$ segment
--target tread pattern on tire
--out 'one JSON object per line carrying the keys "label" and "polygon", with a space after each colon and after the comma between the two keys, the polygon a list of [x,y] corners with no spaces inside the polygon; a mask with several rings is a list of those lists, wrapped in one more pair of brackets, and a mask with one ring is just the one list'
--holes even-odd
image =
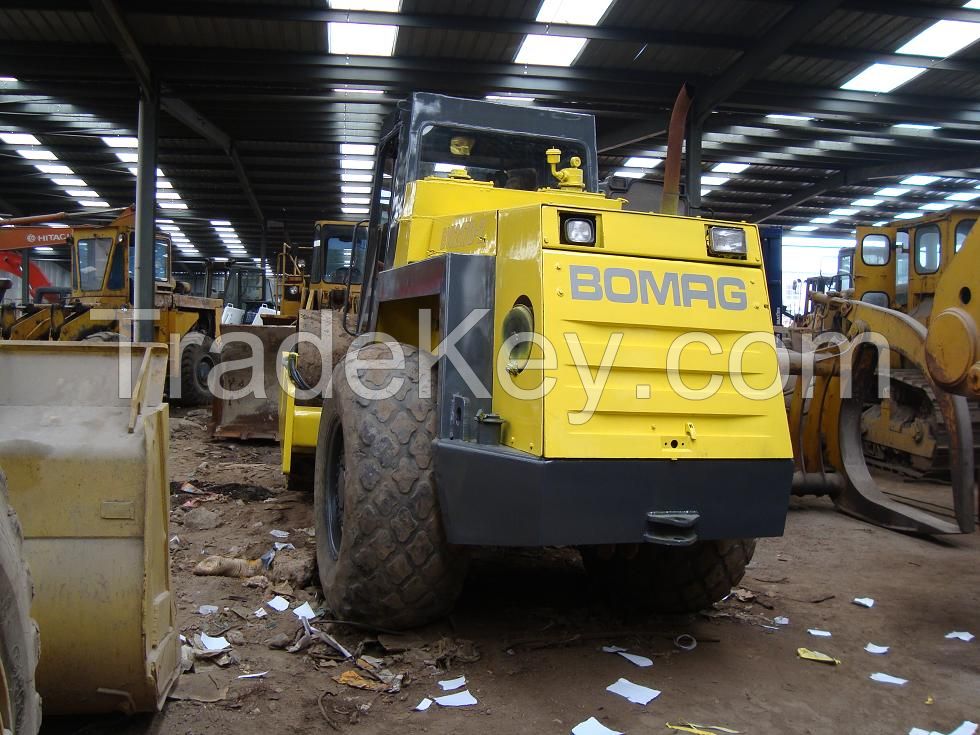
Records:
{"label": "tread pattern on tire", "polygon": [[209,389],[202,389],[198,383],[196,372],[197,363],[202,355],[210,355],[213,362],[215,358],[214,353],[210,352],[211,346],[213,341],[210,336],[204,335],[204,341],[200,344],[193,342],[181,343],[180,376],[180,382],[181,388],[180,399],[175,402],[183,406],[197,406],[209,404],[213,398]]}
{"label": "tread pattern on tire", "polygon": [[22,530],[16,515],[8,500],[6,478],[0,470],[0,650],[12,695],[16,721],[14,732],[18,735],[36,735],[41,723],[41,702],[35,688],[35,673],[40,651],[40,640],[37,625],[30,616],[30,608],[33,597],[33,586],[28,567],[22,553]]}
{"label": "tread pattern on tire", "polygon": [[[396,629],[421,625],[449,613],[459,593],[465,574],[466,561],[463,551],[447,544],[434,486],[432,442],[436,435],[436,411],[434,399],[419,397],[419,357],[417,349],[403,345],[406,357],[404,370],[359,369],[361,383],[372,389],[382,389],[396,376],[405,380],[396,394],[385,400],[370,400],[356,395],[347,382],[343,363],[333,371],[333,398],[326,399],[320,425],[315,478],[318,555],[321,579],[328,604],[338,616]],[[338,419],[343,427],[346,462],[346,486],[343,533],[339,558],[333,561],[326,539],[325,496],[327,424]],[[360,350],[361,359],[390,359],[391,353],[382,345],[371,345]]]}
{"label": "tread pattern on tire", "polygon": [[582,548],[583,561],[590,573],[613,595],[629,595],[628,601],[664,613],[683,613],[699,611],[724,598],[741,580],[755,549],[755,539],[701,541],[689,547],[672,547],[649,545],[616,547],[611,558],[603,559],[595,547]]}

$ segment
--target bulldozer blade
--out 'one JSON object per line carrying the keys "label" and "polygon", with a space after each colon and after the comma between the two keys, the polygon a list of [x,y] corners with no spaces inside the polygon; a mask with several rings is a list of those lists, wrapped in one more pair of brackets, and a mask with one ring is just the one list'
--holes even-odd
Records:
{"label": "bulldozer blade", "polygon": [[[296,326],[273,326],[223,325],[220,339],[220,365],[232,361],[249,361],[251,365],[220,372],[218,392],[212,404],[211,434],[216,437],[245,440],[260,439],[273,440],[277,439],[279,394],[278,371],[278,359],[283,341],[296,332]],[[261,364],[262,380],[244,395],[236,397],[235,392],[241,393],[250,387],[250,382],[256,377],[252,368]],[[255,350],[262,353],[256,357]]]}

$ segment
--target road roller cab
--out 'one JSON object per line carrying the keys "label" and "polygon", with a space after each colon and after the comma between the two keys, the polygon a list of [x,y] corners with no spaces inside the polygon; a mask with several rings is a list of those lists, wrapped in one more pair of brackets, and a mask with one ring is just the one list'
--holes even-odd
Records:
{"label": "road roller cab", "polygon": [[[337,368],[319,420],[315,485],[321,579],[334,611],[396,626],[419,623],[449,609],[461,578],[465,545],[576,546],[604,578],[641,571],[659,609],[694,609],[726,594],[751,555],[754,537],[782,534],[793,468],[758,232],[752,225],[623,210],[624,201],[599,195],[594,124],[591,116],[416,93],[388,121],[377,150],[358,333],[388,344],[365,347]],[[692,582],[709,593],[692,594]]]}

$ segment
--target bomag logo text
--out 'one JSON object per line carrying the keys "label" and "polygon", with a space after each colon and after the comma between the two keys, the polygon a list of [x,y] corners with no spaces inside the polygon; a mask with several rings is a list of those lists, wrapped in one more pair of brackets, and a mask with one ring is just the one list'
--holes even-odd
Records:
{"label": "bomag logo text", "polygon": [[595,301],[605,300],[620,303],[634,303],[668,305],[690,307],[700,301],[710,309],[743,310],[747,309],[747,295],[744,281],[734,277],[722,277],[717,279],[701,274],[666,272],[659,277],[651,271],[622,268],[600,268],[592,266],[572,265],[569,270],[572,299]]}

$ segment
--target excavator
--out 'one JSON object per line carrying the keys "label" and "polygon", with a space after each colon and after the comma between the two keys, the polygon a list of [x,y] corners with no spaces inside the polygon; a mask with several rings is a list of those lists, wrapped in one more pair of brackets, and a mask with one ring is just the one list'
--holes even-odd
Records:
{"label": "excavator", "polygon": [[[64,302],[0,306],[0,340],[115,341],[126,327],[124,315],[132,306],[132,274],[135,263],[134,242],[135,210],[131,207],[123,210],[106,226],[74,225],[69,228],[30,227],[24,234],[19,225],[65,220],[69,215],[62,213],[0,221],[0,238],[18,238],[33,246],[41,242],[57,243],[53,240],[39,241],[37,233],[61,238],[62,247],[69,247],[71,256],[71,290]],[[221,300],[189,295],[186,284],[176,281],[171,274],[172,244],[166,233],[158,232],[155,239],[154,256],[155,307],[160,312],[155,324],[154,341],[170,344],[174,363],[168,393],[173,400],[190,406],[209,402],[208,376],[216,361],[209,347],[220,330]]]}
{"label": "excavator", "polygon": [[[980,392],[979,304],[972,295],[980,288],[976,272],[980,259],[980,230],[973,227],[978,213],[968,210],[955,210],[885,227],[859,227],[846,290],[808,294],[813,307],[794,337],[798,347],[802,337],[819,340],[807,365],[808,375],[796,384],[789,412],[797,469],[802,478],[796,490],[800,494],[828,494],[843,511],[896,530],[920,533],[970,533],[976,525],[974,426],[977,418],[976,401]],[[923,508],[901,503],[880,486],[868,465],[927,480],[939,472],[951,487],[954,519],[938,517]],[[823,334],[839,334],[835,340],[818,343]]]}

